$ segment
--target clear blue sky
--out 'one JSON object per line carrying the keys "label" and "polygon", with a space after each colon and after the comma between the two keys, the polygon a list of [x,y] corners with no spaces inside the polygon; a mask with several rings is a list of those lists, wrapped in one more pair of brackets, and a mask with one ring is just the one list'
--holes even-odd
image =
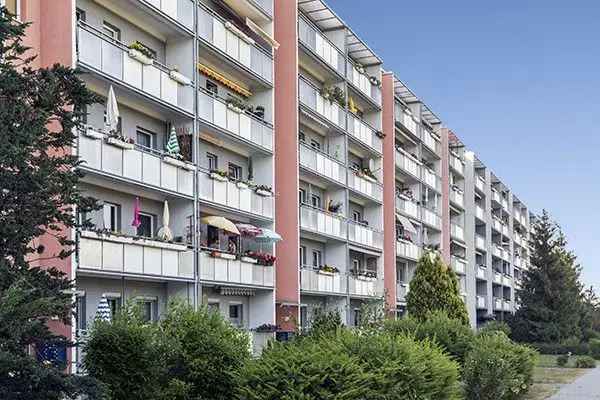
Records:
{"label": "clear blue sky", "polygon": [[600,0],[561,1],[551,0],[506,1],[498,2],[467,0],[450,1],[328,0],[329,4],[384,61],[384,69],[393,71],[474,151],[535,213],[545,207],[561,225],[584,268],[583,281],[600,289],[600,156]]}

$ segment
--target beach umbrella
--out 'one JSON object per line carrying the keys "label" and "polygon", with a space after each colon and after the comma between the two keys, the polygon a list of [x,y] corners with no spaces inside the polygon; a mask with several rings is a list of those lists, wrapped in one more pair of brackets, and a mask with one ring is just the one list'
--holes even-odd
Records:
{"label": "beach umbrella", "polygon": [[252,237],[256,237],[258,235],[262,233],[262,229],[250,224],[240,223],[239,222],[236,226],[240,232],[242,236]]}
{"label": "beach umbrella", "polygon": [[270,244],[275,243],[282,240],[282,237],[276,232],[265,228],[261,228],[262,233],[254,237],[254,240],[259,243],[265,243]]}
{"label": "beach umbrella", "polygon": [[162,222],[163,226],[159,230],[157,234],[158,237],[166,241],[170,241],[173,240],[173,234],[169,226],[170,218],[169,208],[168,201],[166,200],[164,201],[163,212]]}
{"label": "beach umbrella", "polygon": [[106,106],[106,130],[109,132],[116,132],[118,128],[119,120],[120,115],[116,98],[112,84],[109,89],[107,101]]}
{"label": "beach umbrella", "polygon": [[140,201],[139,197],[136,197],[134,207],[134,215],[133,220],[131,224],[133,227],[137,228],[141,225],[141,221],[140,217],[141,209]]}
{"label": "beach umbrella", "polygon": [[202,218],[201,221],[203,223],[233,234],[240,235],[240,231],[233,222],[223,217],[217,216],[208,216]]}
{"label": "beach umbrella", "polygon": [[107,299],[105,295],[103,295],[99,302],[95,318],[98,320],[109,322],[111,321],[111,312]]}
{"label": "beach umbrella", "polygon": [[175,128],[176,127],[172,126],[171,129],[168,141],[166,145],[166,150],[168,154],[173,155],[180,155],[180,148]]}

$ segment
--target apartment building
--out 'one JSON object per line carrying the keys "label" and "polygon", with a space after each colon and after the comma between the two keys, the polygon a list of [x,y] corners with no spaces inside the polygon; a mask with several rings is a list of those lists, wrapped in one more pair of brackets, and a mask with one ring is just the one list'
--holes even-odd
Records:
{"label": "apartment building", "polygon": [[[61,333],[75,337],[84,335],[104,297],[114,313],[127,302],[139,302],[148,321],[160,318],[170,299],[179,298],[192,304],[209,306],[252,335],[256,351],[273,332],[262,332],[277,324],[280,339],[307,325],[316,309],[338,310],[349,326],[359,323],[361,305],[384,296],[391,311],[403,316],[417,260],[425,250],[439,251],[459,276],[461,290],[474,326],[493,316],[500,319],[515,309],[515,289],[528,260],[529,211],[523,202],[451,132],[428,106],[392,72],[385,72],[384,62],[323,0],[52,0],[1,0],[23,20],[33,22],[26,42],[38,52],[37,66],[59,63],[80,68],[87,86],[106,100],[91,107],[72,151],[84,160],[82,191],[98,199],[101,210],[80,217],[93,223],[93,228],[69,233],[78,243],[76,253],[60,266],[76,283],[77,319]],[[75,348],[69,356],[76,371],[82,356]]]}

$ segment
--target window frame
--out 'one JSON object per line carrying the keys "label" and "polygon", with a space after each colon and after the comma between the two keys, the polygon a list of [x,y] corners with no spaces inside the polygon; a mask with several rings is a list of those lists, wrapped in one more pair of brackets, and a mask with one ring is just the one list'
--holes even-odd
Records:
{"label": "window frame", "polygon": [[243,168],[240,166],[232,162],[228,162],[228,173],[229,177],[238,181],[244,180],[243,179]]}
{"label": "window frame", "polygon": [[210,171],[214,170],[218,170],[218,161],[219,157],[215,154],[210,152],[206,152],[207,166],[209,170]]}
{"label": "window frame", "polygon": [[324,264],[322,264],[323,259],[322,255],[322,251],[317,249],[312,249],[311,253],[312,257],[312,261],[311,262],[313,267],[317,268]]}
{"label": "window frame", "polygon": [[[105,20],[103,20],[102,25],[102,32],[108,37],[116,41],[121,41],[121,34],[122,32],[120,28],[119,28],[115,25]],[[105,31],[111,31],[111,34],[109,34]]]}
{"label": "window frame", "polygon": [[139,228],[143,226],[142,222],[136,229],[136,233],[138,237],[139,236],[147,238],[151,238],[155,237],[156,233],[156,215],[149,213],[145,212],[141,212],[139,214],[141,223],[142,218],[149,218],[150,224],[150,235],[144,235],[140,234],[139,229]]}
{"label": "window frame", "polygon": [[[136,144],[145,149],[149,149],[153,150],[157,148],[157,134],[151,131],[138,126],[137,128],[136,126]],[[150,138],[150,146],[147,146],[143,145],[139,139],[139,135],[144,135]]]}
{"label": "window frame", "polygon": [[300,265],[301,267],[306,265],[307,259],[307,249],[305,245],[300,245],[299,248],[299,259]]}
{"label": "window frame", "polygon": [[[316,208],[321,209],[321,196],[315,193],[311,193],[311,197],[310,195],[311,201],[311,205]],[[319,204],[314,204],[317,203]]]}
{"label": "window frame", "polygon": [[[103,228],[108,230],[112,232],[121,232],[122,226],[121,205],[119,204],[105,201],[102,205],[103,215]],[[107,222],[106,218],[107,214],[107,206],[109,209],[109,227],[106,226]],[[113,228],[113,215],[112,211],[114,210],[114,220],[115,228]]]}
{"label": "window frame", "polygon": [[[243,327],[244,323],[244,307],[243,303],[237,302],[230,302],[228,305],[228,312],[227,317],[231,324],[238,327]],[[237,317],[232,317],[231,314],[232,309],[236,309],[238,310],[237,315],[238,313]]]}
{"label": "window frame", "polygon": [[307,197],[307,193],[306,189],[302,188],[299,188],[299,200],[300,204],[308,204],[306,203]]}

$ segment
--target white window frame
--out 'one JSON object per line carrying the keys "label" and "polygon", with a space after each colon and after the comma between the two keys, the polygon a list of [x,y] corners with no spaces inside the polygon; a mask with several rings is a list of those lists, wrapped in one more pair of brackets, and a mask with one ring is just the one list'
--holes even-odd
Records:
{"label": "white window frame", "polygon": [[[313,267],[317,267],[317,268],[324,264],[322,264],[322,260],[323,262],[322,254],[321,250],[313,249],[311,253],[312,257],[312,258],[311,262]],[[315,264],[316,262],[316,266]]]}
{"label": "white window frame", "polygon": [[[16,0],[15,5],[15,16],[17,20],[21,21],[21,0]],[[5,6],[6,4],[6,0],[0,0],[0,6]]]}
{"label": "white window frame", "polygon": [[[244,326],[244,304],[241,302],[235,302],[233,301],[228,303],[227,314],[227,318],[233,326],[242,327]],[[240,308],[239,309],[238,317],[234,319],[232,319],[231,314],[231,308],[232,306]]]}
{"label": "white window frame", "polygon": [[152,214],[144,212],[140,212],[140,217],[149,217],[150,219],[150,235],[145,237],[153,238],[156,234],[156,216]]}
{"label": "white window frame", "polygon": [[300,267],[305,266],[306,264],[307,249],[306,246],[302,245],[300,245],[299,248],[299,257]]}

